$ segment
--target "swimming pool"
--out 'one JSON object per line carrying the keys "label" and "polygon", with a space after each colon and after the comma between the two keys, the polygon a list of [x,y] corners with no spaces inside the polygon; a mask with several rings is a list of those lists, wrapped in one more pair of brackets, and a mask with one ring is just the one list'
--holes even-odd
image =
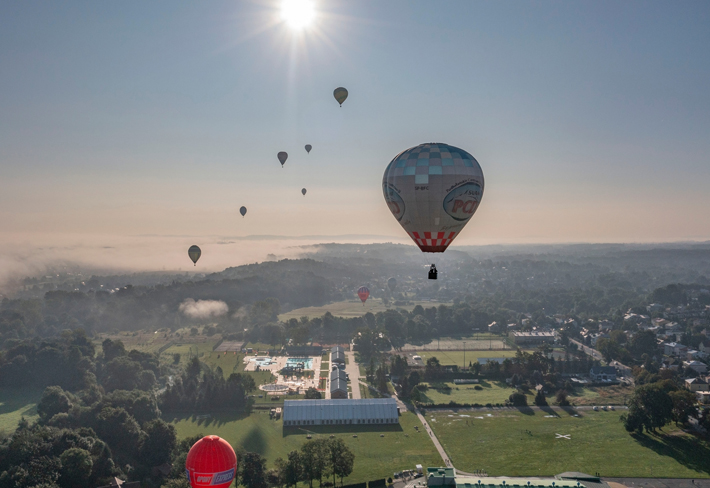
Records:
{"label": "swimming pool", "polygon": [[299,366],[299,363],[303,363],[303,369],[309,370],[312,369],[312,358],[297,358],[288,358],[286,364],[287,367],[295,367]]}

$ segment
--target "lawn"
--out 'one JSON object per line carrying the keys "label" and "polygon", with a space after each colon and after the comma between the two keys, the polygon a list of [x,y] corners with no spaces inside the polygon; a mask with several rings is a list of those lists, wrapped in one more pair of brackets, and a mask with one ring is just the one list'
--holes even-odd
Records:
{"label": "lawn", "polygon": [[710,444],[684,432],[670,424],[658,435],[633,436],[626,432],[619,420],[620,412],[580,410],[577,417],[560,409],[535,410],[531,409],[513,409],[487,410],[427,413],[427,417],[435,433],[455,466],[462,471],[471,472],[476,469],[483,469],[492,475],[525,476],[551,476],[565,471],[598,472],[607,477],[634,477],[707,478],[710,473]]}
{"label": "lawn", "polygon": [[43,390],[42,388],[26,387],[24,388],[0,388],[0,434],[8,434],[14,432],[17,427],[18,423],[23,416],[30,422],[34,421],[37,418],[36,405],[41,397]]}
{"label": "lawn", "polygon": [[[609,385],[611,386],[580,388],[576,387],[568,399],[576,405],[624,405],[633,393],[633,387],[621,385]],[[548,397],[548,402],[554,399],[554,395]]]}
{"label": "lawn", "polygon": [[300,319],[300,317],[306,316],[310,318],[321,317],[328,311],[334,316],[350,318],[362,316],[369,312],[375,314],[378,312],[383,312],[389,309],[404,309],[410,312],[416,305],[420,305],[425,308],[442,305],[451,305],[451,303],[445,303],[425,301],[411,301],[409,305],[404,306],[384,305],[380,299],[375,299],[371,298],[363,305],[359,299],[348,300],[334,303],[318,307],[307,307],[296,309],[278,316],[279,321],[286,321],[292,318]]}
{"label": "lawn", "polygon": [[[459,368],[464,366],[464,351],[429,350],[430,351],[418,351],[414,354],[421,356],[424,365],[428,358],[435,357],[439,360],[440,364],[445,366],[450,365],[457,365]],[[513,358],[516,354],[515,350],[505,349],[507,350],[467,350],[465,356],[465,367],[470,363],[478,361],[482,364],[484,363],[484,358],[500,357],[507,358]],[[486,340],[486,347],[488,343]]]}
{"label": "lawn", "polygon": [[[415,415],[410,412],[400,416],[400,425],[364,426],[311,426],[310,431],[314,436],[327,436],[334,435],[342,438],[355,455],[355,462],[353,474],[344,480],[346,484],[367,481],[392,476],[393,472],[406,468],[413,469],[416,464],[427,466],[440,466],[442,461],[426,434],[418,433],[413,427],[421,425]],[[193,417],[173,419],[180,438],[201,434],[213,434],[221,436],[235,446],[239,445],[250,451],[259,453],[267,458],[269,467],[273,467],[274,460],[279,457],[286,458],[289,451],[299,448],[306,440],[307,431],[296,428],[287,428],[284,433],[281,421],[270,420],[267,411],[257,412],[245,417],[227,414],[218,414],[209,419],[197,420]],[[353,434],[357,434],[357,438],[353,438]]]}
{"label": "lawn", "polygon": [[[491,404],[503,404],[515,390],[504,383],[484,380],[480,380],[479,385],[483,390],[476,390],[474,384],[462,385],[456,385],[452,383],[447,383],[429,384],[430,388],[420,394],[422,402],[439,404],[446,403],[453,401],[460,404],[478,404],[482,405]],[[447,386],[451,389],[436,388],[437,387]],[[532,401],[534,397],[530,397],[528,401]]]}

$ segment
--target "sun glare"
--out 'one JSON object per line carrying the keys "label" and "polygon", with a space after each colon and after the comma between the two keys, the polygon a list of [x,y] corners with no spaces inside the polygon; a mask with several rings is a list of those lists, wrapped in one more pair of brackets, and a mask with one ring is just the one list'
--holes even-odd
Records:
{"label": "sun glare", "polygon": [[281,18],[294,29],[301,29],[307,27],[312,21],[315,15],[314,6],[312,0],[283,0],[281,10]]}

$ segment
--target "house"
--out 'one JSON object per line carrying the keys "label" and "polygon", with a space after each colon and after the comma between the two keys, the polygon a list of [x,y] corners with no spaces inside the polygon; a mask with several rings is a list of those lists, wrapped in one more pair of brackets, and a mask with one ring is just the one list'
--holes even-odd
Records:
{"label": "house", "polygon": [[686,388],[692,392],[702,391],[706,391],[710,389],[707,382],[703,379],[698,377],[699,378],[692,378],[684,380]]}
{"label": "house", "polygon": [[710,391],[697,391],[696,394],[699,403],[704,404],[710,404]]}
{"label": "house", "polygon": [[596,381],[616,381],[616,369],[611,366],[600,366],[591,368],[590,373],[591,378]]}
{"label": "house", "polygon": [[539,331],[523,332],[517,332],[519,331],[513,332],[514,344],[538,344],[547,343],[549,344],[554,343],[555,337],[555,332],[545,332]]}
{"label": "house", "polygon": [[665,308],[663,305],[656,303],[651,303],[646,307],[648,312],[650,313],[657,312],[661,312],[665,310]]}
{"label": "house", "polygon": [[591,337],[591,343],[592,347],[596,347],[596,345],[599,339],[609,339],[610,337],[611,336],[607,333],[599,333],[597,334],[592,334]]}
{"label": "house", "polygon": [[682,344],[674,342],[664,344],[664,354],[672,356],[685,356],[687,352],[688,348]]}
{"label": "house", "polygon": [[683,367],[692,369],[698,373],[703,374],[707,372],[707,365],[701,362],[693,360],[694,361],[684,361],[683,363]]}
{"label": "house", "polygon": [[332,348],[331,353],[331,364],[335,364],[337,363],[341,364],[345,364],[345,358],[344,349],[340,346],[336,346]]}

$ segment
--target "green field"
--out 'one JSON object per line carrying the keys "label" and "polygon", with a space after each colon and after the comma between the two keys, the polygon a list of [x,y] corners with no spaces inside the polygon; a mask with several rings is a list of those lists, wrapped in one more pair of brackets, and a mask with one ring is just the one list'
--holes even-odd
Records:
{"label": "green field", "polygon": [[[436,357],[442,366],[456,365],[460,368],[464,366],[464,351],[446,351],[442,350],[430,351],[418,351],[415,353],[410,353],[407,355],[414,354],[421,356],[423,364],[431,357]],[[489,358],[493,357],[514,358],[517,352],[513,350],[507,349],[505,350],[467,350],[465,356],[465,366],[475,362],[481,358]],[[489,344],[486,340],[485,345]]]}
{"label": "green field", "polygon": [[[456,385],[452,383],[442,383],[430,385],[429,389],[420,393],[422,402],[439,404],[446,403],[453,401],[460,404],[478,404],[482,405],[491,404],[503,404],[515,390],[507,385],[503,382],[497,382],[481,380],[479,384],[483,390],[476,390],[474,385]],[[448,386],[452,389],[434,388],[437,386],[444,386]],[[529,401],[531,402],[534,396],[530,396]]]}
{"label": "green field", "polygon": [[[515,409],[427,413],[427,419],[456,468],[468,472],[481,468],[494,476],[549,476],[566,471],[597,472],[606,477],[630,477],[707,478],[710,472],[710,445],[670,424],[657,435],[633,436],[627,433],[619,420],[620,412],[580,410],[577,417],[559,409],[551,410]],[[558,438],[557,434],[569,435],[570,439]]]}
{"label": "green field", "polygon": [[[344,480],[346,484],[393,476],[393,472],[403,469],[413,469],[416,464],[427,466],[440,466],[442,461],[432,443],[425,433],[418,433],[413,427],[422,425],[413,413],[406,413],[401,416],[399,425],[381,425],[374,430],[372,426],[311,426],[310,431],[315,436],[324,436],[328,437],[332,434],[342,438],[355,455],[355,462],[353,474]],[[217,414],[212,419],[198,420],[191,418],[173,419],[180,438],[201,434],[213,434],[221,436],[235,446],[239,445],[250,451],[259,453],[267,458],[269,467],[273,466],[274,460],[278,457],[286,458],[289,452],[300,447],[306,440],[307,432],[296,428],[287,428],[284,433],[281,421],[270,420],[267,411],[257,411],[247,417],[227,414]],[[357,438],[353,438],[353,434],[357,434]]]}
{"label": "green field", "polygon": [[451,305],[451,303],[445,303],[425,301],[411,301],[410,305],[402,306],[397,306],[393,305],[385,306],[380,299],[371,299],[364,304],[358,299],[336,302],[326,305],[318,307],[307,307],[296,309],[278,316],[279,321],[286,321],[292,318],[299,319],[304,316],[311,318],[318,317],[322,317],[326,312],[330,312],[334,316],[350,318],[362,316],[369,312],[374,314],[395,308],[410,311],[418,304],[425,308],[442,305]]}
{"label": "green field", "polygon": [[38,416],[36,410],[36,405],[41,397],[43,390],[42,388],[26,387],[28,388],[0,388],[0,434],[8,434],[14,432],[20,420],[23,416],[30,422],[34,421]]}

